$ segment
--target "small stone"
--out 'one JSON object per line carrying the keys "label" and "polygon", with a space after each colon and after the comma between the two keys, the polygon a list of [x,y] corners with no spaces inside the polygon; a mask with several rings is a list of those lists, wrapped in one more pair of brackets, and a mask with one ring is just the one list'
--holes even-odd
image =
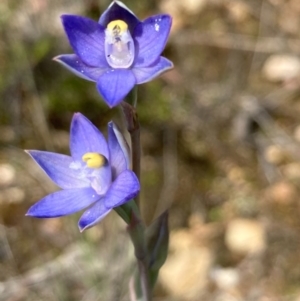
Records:
{"label": "small stone", "polygon": [[229,13],[230,18],[237,22],[242,22],[246,20],[250,14],[250,9],[248,5],[244,2],[240,1],[230,1],[226,2],[226,7]]}
{"label": "small stone", "polygon": [[286,205],[290,204],[296,199],[297,195],[297,191],[295,187],[291,183],[284,181],[276,183],[275,184],[269,187],[266,191],[266,196],[269,201],[274,202],[278,204]]}
{"label": "small stone", "polygon": [[199,246],[194,236],[190,232],[189,230],[180,230],[171,233],[170,240],[170,253],[166,262],[160,270],[159,279],[162,285],[173,298],[178,298],[185,301],[196,300],[203,291],[208,283],[208,278],[213,259],[212,252],[208,247]]}
{"label": "small stone", "polygon": [[21,188],[17,187],[10,187],[1,191],[0,198],[0,204],[17,204],[23,202],[25,198],[25,193]]}
{"label": "small stone", "polygon": [[268,147],[267,147],[265,151],[265,157],[268,162],[274,164],[279,165],[277,164],[283,163],[286,158],[286,155],[283,149],[276,145],[272,145]]}
{"label": "small stone", "polygon": [[299,143],[300,141],[300,125],[296,127],[294,131],[294,137]]}
{"label": "small stone", "polygon": [[296,11],[292,9],[286,5],[282,5],[279,11],[279,15],[278,22],[282,30],[288,33],[292,34],[296,34],[298,33],[298,29],[300,24],[299,19],[299,12]]}
{"label": "small stone", "polygon": [[169,13],[173,12],[173,13],[177,14],[183,11],[189,14],[198,14],[205,6],[208,2],[207,0],[186,0],[183,2],[180,0],[164,0],[160,3],[161,7],[164,11],[168,11]]}
{"label": "small stone", "polygon": [[240,281],[240,277],[238,272],[237,269],[231,268],[217,268],[219,267],[212,269],[211,274],[210,272],[210,277],[218,287],[219,289],[226,290],[234,289],[239,283]]}
{"label": "small stone", "polygon": [[8,193],[10,203],[14,203],[14,204],[23,202],[25,198],[25,194],[24,190],[19,187],[11,187],[7,189],[7,195]]}
{"label": "small stone", "polygon": [[207,0],[185,0],[184,2],[180,1],[177,2],[181,3],[181,7],[189,14],[195,14],[195,15],[199,13],[205,6],[208,2]]}
{"label": "small stone", "polygon": [[300,163],[289,163],[282,167],[282,171],[285,177],[286,177],[290,180],[299,180],[300,178]]}
{"label": "small stone", "polygon": [[15,170],[13,166],[9,164],[0,164],[0,186],[8,186],[12,184],[15,179],[16,175],[16,174]]}
{"label": "small stone", "polygon": [[266,236],[265,229],[261,222],[255,220],[245,219],[233,219],[227,226],[225,234],[225,241],[226,245],[230,251],[243,255],[260,253],[265,250],[266,246]]}
{"label": "small stone", "polygon": [[245,174],[243,169],[237,166],[233,166],[229,171],[228,173],[228,177],[230,180],[231,181],[236,184],[241,184],[245,182]]}
{"label": "small stone", "polygon": [[265,63],[262,70],[263,75],[270,81],[274,82],[283,81],[285,82],[300,76],[300,59],[295,56],[287,54],[283,54],[279,55],[273,55],[268,58]]}
{"label": "small stone", "polygon": [[39,227],[40,227],[41,232],[45,235],[59,235],[59,234],[62,230],[63,222],[61,218],[53,218],[49,219],[43,219],[41,222]]}

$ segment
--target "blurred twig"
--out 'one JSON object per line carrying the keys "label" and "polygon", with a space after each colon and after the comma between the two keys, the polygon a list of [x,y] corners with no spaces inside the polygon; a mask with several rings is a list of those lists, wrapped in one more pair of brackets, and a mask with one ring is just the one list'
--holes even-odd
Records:
{"label": "blurred twig", "polygon": [[186,46],[197,45],[210,46],[229,49],[234,49],[242,51],[258,52],[263,53],[274,53],[286,51],[291,51],[295,52],[300,53],[300,40],[298,39],[287,38],[277,37],[259,37],[258,40],[255,36],[231,33],[222,33],[200,32],[196,30],[189,30],[191,29],[181,31],[173,35],[171,39],[171,43],[180,46]]}
{"label": "blurred twig", "polygon": [[156,207],[155,214],[154,212],[153,220],[157,218],[161,213],[169,209],[170,209],[175,196],[178,182],[177,149],[177,133],[175,129],[168,126],[164,132],[163,162],[164,182]]}

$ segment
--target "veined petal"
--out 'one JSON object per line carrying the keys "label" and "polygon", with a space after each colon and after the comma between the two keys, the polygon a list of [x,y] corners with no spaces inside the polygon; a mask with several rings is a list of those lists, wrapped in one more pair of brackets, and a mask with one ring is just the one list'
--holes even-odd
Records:
{"label": "veined petal", "polygon": [[89,152],[93,152],[98,153],[106,157],[108,161],[110,160],[108,147],[105,139],[101,132],[83,115],[80,113],[75,113],[72,120],[71,126],[70,143],[70,147],[72,156],[75,161],[82,161],[82,156]]}
{"label": "veined petal", "polygon": [[71,15],[63,15],[62,20],[64,28],[70,43],[74,51],[81,60],[88,65],[95,67],[104,68],[108,66],[105,56],[104,49],[104,43],[105,37],[104,28],[99,24],[91,19],[79,16]]}
{"label": "veined petal", "polygon": [[73,161],[72,157],[60,154],[42,151],[32,150],[28,150],[27,152],[43,170],[51,179],[53,182],[63,189],[78,188],[85,187],[89,187],[89,180],[80,178],[80,175],[78,170],[71,169],[70,166]]}
{"label": "veined petal", "polygon": [[119,104],[130,91],[134,86],[136,84],[136,80],[134,75],[131,70],[125,69],[112,69],[104,73],[99,79],[97,83],[97,87],[99,92],[105,101],[111,108]]}
{"label": "veined petal", "polygon": [[159,57],[159,58],[156,62],[151,65],[147,67],[142,67],[138,68],[138,67],[132,69],[133,72],[136,78],[137,84],[141,84],[149,81],[160,75],[162,73],[168,70],[173,68],[173,63],[167,59],[163,57]]}
{"label": "veined petal", "polygon": [[136,26],[133,36],[136,42],[135,49],[137,53],[137,57],[134,63],[134,67],[145,67],[150,65],[154,63],[158,58],[162,52],[165,46],[171,28],[172,20],[169,15],[157,15],[150,17],[141,23]]}
{"label": "veined petal", "polygon": [[120,1],[113,1],[110,5],[103,13],[100,17],[99,22],[102,26],[106,28],[107,25],[112,21],[117,20],[121,20],[127,23],[130,32],[132,33],[136,25],[140,22],[132,11],[128,9],[126,5]]}
{"label": "veined petal", "polygon": [[125,170],[118,176],[111,186],[102,200],[100,200],[104,202],[105,206],[109,208],[113,208],[123,204],[133,198],[139,193],[140,189],[140,185],[138,180],[135,174],[130,170]]}
{"label": "veined petal", "polygon": [[127,143],[119,129],[113,122],[109,122],[108,127],[108,145],[110,153],[110,162],[112,169],[113,175],[113,179],[115,179],[120,173],[129,168],[130,163],[129,154],[129,147]]}
{"label": "veined petal", "polygon": [[77,55],[73,54],[66,54],[64,55],[60,55],[54,58],[53,60],[54,60],[62,65],[70,71],[76,75],[82,78],[87,80],[96,82],[101,75],[108,69],[106,68],[91,67],[83,63],[83,62]]}
{"label": "veined petal", "polygon": [[78,223],[78,225],[80,232],[82,232],[87,229],[92,227],[101,221],[112,209],[107,208],[102,201],[102,199],[101,199],[97,202],[91,207],[84,212],[80,219]]}
{"label": "veined petal", "polygon": [[31,207],[28,211],[26,215],[41,218],[45,218],[58,217],[68,215],[74,213],[83,209],[89,206],[100,198],[92,188],[79,188],[77,189],[68,189],[52,193],[53,194],[48,195],[38,202]]}

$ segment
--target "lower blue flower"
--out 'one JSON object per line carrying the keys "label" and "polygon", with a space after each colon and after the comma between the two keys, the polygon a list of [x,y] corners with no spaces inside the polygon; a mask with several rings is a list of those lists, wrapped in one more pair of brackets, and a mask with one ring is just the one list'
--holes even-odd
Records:
{"label": "lower blue flower", "polygon": [[32,150],[26,151],[52,180],[56,184],[63,190],[48,195],[30,208],[26,215],[41,218],[48,218],[64,216],[74,213],[88,207],[79,220],[79,229],[82,231],[95,225],[107,215],[112,209],[125,203],[133,198],[139,193],[140,187],[139,181],[133,172],[129,168],[129,149],[124,138],[114,123],[110,122],[108,125],[108,140],[107,142],[101,132],[85,117],[79,113],[75,113],[71,125],[70,144],[71,156],[42,151]]}

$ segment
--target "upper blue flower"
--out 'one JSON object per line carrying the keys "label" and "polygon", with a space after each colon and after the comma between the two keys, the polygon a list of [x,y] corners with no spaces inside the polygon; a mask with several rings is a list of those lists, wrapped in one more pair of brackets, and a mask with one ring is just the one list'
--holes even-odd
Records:
{"label": "upper blue flower", "polygon": [[70,144],[71,156],[42,151],[32,150],[27,151],[30,155],[51,179],[63,190],[50,194],[31,207],[26,215],[42,218],[57,217],[74,213],[83,209],[89,207],[83,214],[79,221],[79,229],[82,231],[93,226],[109,213],[113,208],[121,205],[135,197],[138,193],[140,189],[139,181],[133,172],[129,168],[129,158],[128,147],[122,135],[114,123],[110,122],[108,125],[108,143],[97,128],[85,117],[79,113],[75,113],[71,125]]}
{"label": "upper blue flower", "polygon": [[134,14],[120,1],[113,1],[106,11],[102,14],[98,23],[88,18],[72,15],[63,15],[62,20],[65,31],[75,54],[69,54],[57,56],[55,60],[62,64],[75,74],[87,80],[96,82],[98,91],[109,106],[113,107],[119,104],[135,85],[147,82],[151,80],[163,72],[173,67],[173,63],[161,56],[160,56],[165,46],[170,31],[172,20],[169,15],[156,15],[148,18],[142,22],[138,20]]}

